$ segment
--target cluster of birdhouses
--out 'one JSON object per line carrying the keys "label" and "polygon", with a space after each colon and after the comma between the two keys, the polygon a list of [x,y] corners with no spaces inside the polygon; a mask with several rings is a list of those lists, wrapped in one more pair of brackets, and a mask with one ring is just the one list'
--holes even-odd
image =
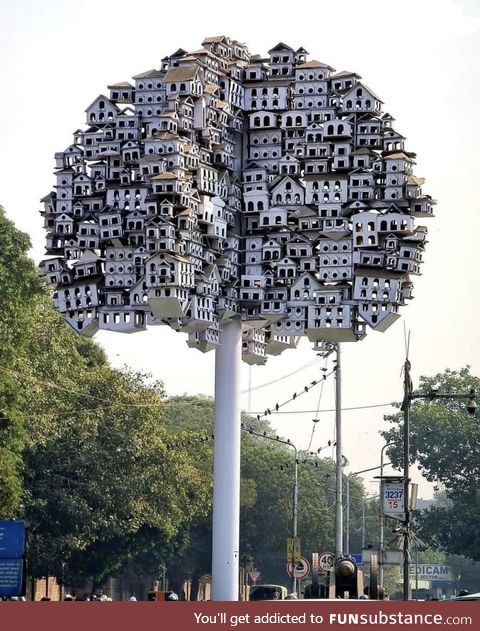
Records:
{"label": "cluster of birdhouses", "polygon": [[223,322],[240,315],[244,321],[243,356],[248,363],[263,363],[267,355],[295,347],[300,335],[312,340],[353,341],[364,337],[367,325],[382,332],[398,318],[398,308],[412,297],[412,275],[419,274],[426,240],[426,228],[416,225],[416,218],[431,216],[434,200],[420,190],[424,180],[413,175],[415,155],[404,147],[405,138],[393,128],[394,119],[382,110],[382,100],[354,72],[338,72],[323,62],[307,60],[307,51],[279,43],[264,57],[250,54],[245,45],[223,36],[204,39],[201,49],[191,52],[180,49],[160,62],[161,66],[109,87],[109,95],[99,95],[86,110],[86,128],[74,132],[73,144],[56,154],[56,189],[43,199],[48,259],[42,262],[41,271],[54,289],[54,303],[77,332],[91,336],[99,329],[132,333],[161,323],[188,334],[188,345],[205,352],[218,347]]}

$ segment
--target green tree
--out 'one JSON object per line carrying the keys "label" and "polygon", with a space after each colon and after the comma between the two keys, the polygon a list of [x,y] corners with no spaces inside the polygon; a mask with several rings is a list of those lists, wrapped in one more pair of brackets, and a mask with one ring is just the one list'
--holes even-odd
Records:
{"label": "green tree", "polygon": [[66,562],[70,577],[78,582],[89,577],[100,582],[107,575],[119,570],[138,553],[142,552],[138,545],[149,534],[155,538],[159,549],[173,542],[183,526],[198,515],[205,514],[208,503],[208,478],[193,465],[187,451],[183,449],[168,449],[169,434],[159,421],[161,411],[163,391],[161,384],[146,386],[142,374],[121,373],[105,365],[87,369],[82,376],[82,392],[72,398],[70,410],[55,418],[50,418],[46,435],[24,454],[28,476],[26,508],[26,516],[32,524],[31,535],[33,544],[31,554],[32,569],[37,575],[58,573],[60,567]]}
{"label": "green tree", "polygon": [[[480,519],[480,442],[478,438],[478,420],[466,412],[466,397],[462,399],[424,399],[414,400],[411,409],[411,462],[416,462],[428,480],[442,484],[448,501],[434,506],[418,516],[422,539],[453,554],[461,554],[480,561],[480,536],[477,526]],[[480,379],[471,374],[469,366],[457,371],[447,370],[432,377],[421,377],[419,391],[427,396],[432,390],[432,385],[437,384],[439,393],[467,395],[471,387],[479,389]],[[397,467],[401,466],[402,457],[401,446],[403,424],[399,413],[385,417],[394,427],[382,433],[385,441],[397,441],[389,450],[390,459]]]}
{"label": "green tree", "polygon": [[212,398],[204,395],[182,395],[169,398],[165,403],[164,424],[170,435],[171,444],[174,449],[181,448],[187,451],[191,460],[205,474],[207,495],[204,514],[195,518],[184,532],[182,544],[165,556],[163,560],[167,568],[167,574],[170,584],[179,588],[185,578],[192,581],[192,598],[196,595],[200,576],[211,573],[212,516],[213,464],[213,424],[214,404]]}
{"label": "green tree", "polygon": [[453,578],[456,582],[455,589],[457,593],[463,589],[468,589],[471,593],[480,592],[480,563],[471,560],[460,555],[455,555],[447,554],[445,561],[446,564],[452,567],[452,572]]}
{"label": "green tree", "polygon": [[42,295],[39,279],[33,264],[27,256],[30,243],[28,236],[17,229],[6,217],[3,209],[0,205],[0,395],[0,518],[16,516],[21,509],[22,484],[21,479],[21,454],[24,438],[21,404],[22,393],[15,375],[11,370],[14,366],[20,353],[26,353],[30,337],[29,326],[32,320],[32,309],[35,310]]}

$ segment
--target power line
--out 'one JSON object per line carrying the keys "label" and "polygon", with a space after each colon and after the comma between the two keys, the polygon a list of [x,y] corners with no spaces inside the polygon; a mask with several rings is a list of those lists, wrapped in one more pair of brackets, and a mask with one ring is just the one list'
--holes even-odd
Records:
{"label": "power line", "polygon": [[208,442],[214,439],[214,433],[202,436],[194,436],[175,441],[170,443],[166,443],[165,446],[168,449],[174,449],[180,447],[190,446],[195,443],[201,443]]}
{"label": "power line", "polygon": [[[347,407],[342,407],[341,410],[344,411],[349,411],[363,409],[367,409],[383,407],[392,407],[400,405],[398,402],[390,402],[387,403],[367,405]],[[316,412],[320,413],[329,412],[336,412],[335,408],[329,408],[331,409],[311,410],[284,411],[272,410],[269,414],[311,414]],[[256,412],[253,412],[252,415],[257,414]]]}
{"label": "power line", "polygon": [[[308,446],[306,451],[310,451],[314,436],[319,419],[318,418],[319,410],[323,393],[324,388],[325,380],[323,380],[321,386],[317,403],[317,410],[315,414],[315,418],[313,420],[313,425]],[[324,366],[324,370],[326,370],[327,363],[328,359],[328,354],[324,359],[325,363]]]}
{"label": "power line", "polygon": [[[105,397],[101,398],[70,388],[65,387],[50,381],[41,379],[35,376],[22,374],[0,365],[0,371],[11,374],[19,379],[27,379],[36,384],[56,389],[66,393],[75,395],[95,401],[99,401],[105,404]],[[135,408],[152,408],[161,407],[168,404],[168,401],[160,401],[157,403],[125,403],[113,402],[106,406],[101,406],[94,408],[85,408],[77,410],[66,411],[53,416],[49,416],[49,418],[59,418],[86,414],[90,412],[97,412],[105,410],[110,410],[114,407]],[[25,416],[22,418],[37,418],[37,414],[30,416]]]}
{"label": "power line", "polygon": [[24,379],[26,378],[39,384],[60,390],[69,394],[73,394],[92,399],[93,400],[104,402],[105,398],[96,397],[83,392],[78,391],[71,388],[66,388],[64,387],[49,381],[39,379],[30,375],[22,374],[5,367],[0,366],[0,370],[6,373],[10,373],[12,375],[20,379]]}
{"label": "power line", "polygon": [[[300,391],[298,393],[296,392],[288,399],[281,404],[275,403],[272,407],[265,410],[263,414],[257,413],[257,420],[258,420],[279,411],[278,410],[282,407],[287,405],[301,396],[309,392],[312,387],[318,385],[319,381],[316,380],[312,381]],[[333,369],[330,373],[323,375],[322,379],[325,380],[332,374],[334,373]],[[274,410],[274,412],[271,411]]]}
{"label": "power line", "polygon": [[314,360],[302,366],[296,370],[283,376],[269,382],[267,382],[246,390],[242,390],[240,394],[246,394],[263,388],[277,383],[281,381],[297,374],[316,364],[318,360]]}
{"label": "power line", "polygon": [[[320,382],[323,388],[324,381],[335,371],[332,371],[323,376],[321,381],[313,381],[300,392],[295,394],[289,399],[281,404],[275,404],[272,408],[268,408],[263,414],[258,412],[253,412],[252,415],[256,415],[258,420],[269,415],[276,414],[315,414],[329,412],[334,412],[336,408],[309,410],[283,411],[279,409],[307,392]],[[31,375],[22,374],[0,365],[0,370],[21,379],[27,378],[35,383],[57,389],[70,394],[74,394],[79,396],[97,401],[105,402],[105,398],[96,397],[74,389],[64,387],[49,381],[40,379]],[[113,403],[116,407],[139,408],[153,408],[168,405],[169,400],[156,403],[137,404],[121,403]],[[400,405],[398,402],[389,402],[387,403],[346,407],[342,408],[342,411],[349,411],[363,409],[369,409],[383,407],[392,407]],[[101,411],[107,409],[111,409],[112,404],[105,406],[100,406],[96,408],[86,408],[82,410],[60,413],[52,418],[57,418],[90,412]],[[295,374],[315,363],[315,362],[305,365],[296,371],[284,376],[282,379]],[[264,387],[276,382],[271,382],[258,387]],[[33,416],[26,418],[36,418]]]}

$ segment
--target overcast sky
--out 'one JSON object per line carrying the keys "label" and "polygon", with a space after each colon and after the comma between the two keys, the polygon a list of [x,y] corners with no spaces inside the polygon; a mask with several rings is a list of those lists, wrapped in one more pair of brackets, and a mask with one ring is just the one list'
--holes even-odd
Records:
{"label": "overcast sky", "polygon": [[[417,153],[416,175],[427,178],[423,190],[438,201],[435,219],[418,221],[428,226],[428,244],[421,276],[415,279],[415,299],[401,312],[403,317],[384,334],[371,332],[363,342],[343,346],[343,405],[349,407],[382,404],[402,399],[401,369],[404,358],[404,323],[411,332],[410,355],[415,385],[419,376],[469,364],[480,375],[480,305],[478,285],[479,261],[479,117],[480,7],[476,1],[411,0],[375,2],[351,0],[284,5],[278,2],[157,1],[91,0],[62,1],[0,0],[0,70],[3,83],[2,115],[0,119],[0,202],[17,226],[31,235],[35,261],[42,259],[44,237],[38,201],[53,188],[53,153],[64,149],[72,142],[72,132],[84,123],[84,110],[108,85],[160,65],[160,59],[180,47],[195,51],[206,36],[225,34],[247,44],[251,52],[264,54],[279,41],[309,50],[310,56],[341,70],[357,71],[385,103],[384,107],[396,120],[395,129],[407,137],[406,149]],[[168,393],[213,394],[213,354],[203,355],[186,347],[186,336],[161,327],[131,336],[103,332],[96,337],[116,367],[125,364],[148,371],[164,381]],[[251,380],[251,410],[257,412],[286,400],[319,375],[323,361],[300,371],[316,357],[306,340],[298,349],[270,359],[265,367],[244,368],[242,390],[247,390]],[[311,444],[313,450],[326,444],[333,435],[334,412],[328,410],[334,405],[333,380],[327,379],[320,399],[318,387],[283,410],[289,413],[270,417],[275,428],[303,449],[309,444],[315,416],[319,418]],[[344,412],[344,451],[352,472],[377,465],[382,441],[379,435],[388,406]],[[419,478],[421,496],[432,496],[431,487]],[[269,386],[259,387],[298,370],[295,374]],[[241,403],[246,410],[250,399],[244,393]],[[364,478],[369,484],[376,472]]]}

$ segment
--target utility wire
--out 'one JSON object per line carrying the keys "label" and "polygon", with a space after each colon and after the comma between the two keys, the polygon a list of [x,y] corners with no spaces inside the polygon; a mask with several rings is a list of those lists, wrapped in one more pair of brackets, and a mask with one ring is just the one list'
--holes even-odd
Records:
{"label": "utility wire", "polygon": [[269,382],[267,382],[246,390],[242,390],[240,394],[246,394],[263,388],[277,383],[281,381],[297,374],[316,364],[318,360],[314,360],[302,366],[296,370],[283,376]]}
{"label": "utility wire", "polygon": [[[302,392],[296,393],[289,399],[281,404],[275,404],[274,408],[269,408],[262,414],[258,412],[253,412],[252,415],[256,415],[258,420],[269,415],[276,414],[297,414],[334,412],[336,408],[309,410],[281,411],[280,409],[306,392],[319,383],[323,386],[324,382],[334,371],[334,370],[323,376],[322,381],[312,381],[309,386],[305,386]],[[73,394],[97,401],[105,402],[105,398],[96,397],[80,391],[64,387],[49,381],[40,379],[29,375],[28,378],[38,384],[64,391],[68,394]],[[344,411],[385,407],[399,406],[400,402],[389,402],[377,404],[346,407],[340,408]],[[167,405],[169,400],[156,403],[137,404],[119,403],[113,404],[117,407],[138,408],[153,408]],[[90,412],[101,411],[107,409],[111,409],[112,404],[108,406],[100,406],[96,408],[89,408],[82,410],[60,413],[52,418],[57,418]],[[20,379],[25,378],[25,375],[0,365],[0,371],[10,374]],[[272,382],[258,387],[263,387],[276,382]],[[298,372],[309,366],[306,365],[297,371]],[[283,377],[290,376],[296,373],[292,373]],[[36,418],[33,416],[26,418]]]}
{"label": "utility wire", "polygon": [[[287,405],[301,396],[309,392],[311,388],[317,385],[320,381],[315,380],[310,382],[308,386],[304,386],[303,390],[299,392],[295,392],[291,397],[282,403],[275,403],[272,407],[265,410],[263,414],[257,414],[257,420],[260,420],[276,412],[282,407]],[[322,376],[322,380],[327,380],[326,379],[335,372],[332,370],[331,372]],[[273,409],[275,412],[272,412]]]}
{"label": "utility wire", "polygon": [[[347,407],[342,407],[341,410],[346,411],[384,407],[398,406],[401,404],[397,402],[391,402],[387,403],[375,404],[370,405],[366,405]],[[337,410],[334,407],[329,409],[311,410],[284,411],[277,411],[277,410],[269,412],[272,414],[304,414],[309,413],[309,414],[317,412],[320,413],[329,412],[333,412]],[[257,414],[257,412],[253,412],[252,415]]]}
{"label": "utility wire", "polygon": [[43,380],[27,375],[22,374],[5,367],[0,366],[0,370],[6,373],[8,373],[20,379],[25,379],[25,377],[39,384],[60,390],[69,394],[73,394],[77,395],[94,400],[104,402],[105,398],[96,397],[77,390],[66,388],[64,387],[49,381]]}
{"label": "utility wire", "polygon": [[[53,382],[29,375],[22,374],[0,365],[0,371],[10,374],[21,380],[26,378],[31,381],[39,385],[56,389],[66,393],[75,395],[95,401],[99,401],[105,404],[105,397],[101,398],[74,389],[61,386]],[[82,415],[91,412],[96,412],[106,410],[111,410],[113,405],[115,407],[138,408],[151,408],[160,407],[166,405],[169,401],[160,401],[157,403],[147,403],[141,404],[113,402],[107,406],[101,406],[94,408],[87,408],[60,413],[49,418],[60,418],[64,416],[74,416],[78,414]],[[24,416],[24,418],[36,418],[36,416]]]}
{"label": "utility wire", "polygon": [[[298,459],[297,464],[302,465],[309,465],[316,468],[319,468],[319,462],[321,462],[320,458],[313,460],[306,457],[302,459]],[[320,448],[315,452],[309,452],[309,455],[316,456],[324,449],[331,446],[331,441],[328,441],[328,443]],[[287,468],[291,465],[287,462],[280,464],[285,468]],[[276,437],[268,436],[265,432],[263,437],[268,438],[274,439]],[[248,431],[251,433],[249,429],[245,427],[241,427],[246,431]],[[290,439],[285,439],[287,443],[291,443]],[[300,454],[306,450],[298,450]],[[261,437],[257,432],[257,436]],[[327,474],[328,477],[331,474]],[[279,464],[275,466],[280,466]]]}
{"label": "utility wire", "polygon": [[[65,417],[86,415],[88,413],[100,412],[106,410],[111,410],[112,405],[107,406],[103,406],[81,409],[74,410],[57,414],[53,416],[48,417],[54,419]],[[156,408],[168,405],[171,401],[167,400],[156,403],[139,404],[115,403],[115,407],[136,408]],[[276,411],[271,410],[271,414],[287,414],[291,415],[298,414],[309,414],[329,412],[334,412],[335,408],[330,409],[310,410],[284,411]],[[344,411],[349,411],[374,408],[395,406],[400,404],[396,402],[387,403],[359,406],[340,408]],[[37,414],[30,416],[22,416],[26,419],[32,419],[37,418]],[[258,412],[252,412],[250,416],[257,416]],[[4,420],[1,416],[0,420]]]}
{"label": "utility wire", "polygon": [[173,449],[179,447],[190,446],[194,443],[201,443],[208,442],[214,439],[214,433],[202,436],[194,436],[180,440],[175,441],[170,443],[166,443],[165,445],[167,449]]}
{"label": "utility wire", "polygon": [[[315,414],[315,418],[313,420],[313,425],[308,446],[306,451],[310,451],[318,421],[319,421],[318,416],[320,406],[324,388],[325,380],[323,380],[321,384],[317,405],[317,410]],[[327,363],[328,359],[328,354],[324,359],[325,363],[323,369],[326,370]]]}

